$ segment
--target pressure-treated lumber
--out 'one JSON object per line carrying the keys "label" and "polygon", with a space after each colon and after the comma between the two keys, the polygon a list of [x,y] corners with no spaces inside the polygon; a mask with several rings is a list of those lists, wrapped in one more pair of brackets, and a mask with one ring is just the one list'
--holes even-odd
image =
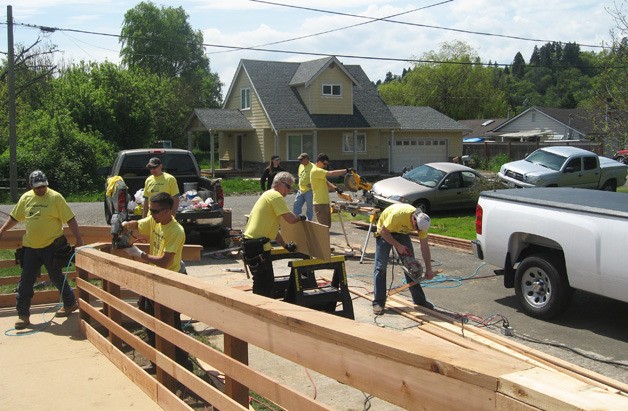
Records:
{"label": "pressure-treated lumber", "polygon": [[[200,279],[174,275],[166,270],[152,267],[148,271],[145,265],[90,249],[79,251],[76,264],[83,270],[101,275],[106,279],[163,304],[235,337],[395,404],[410,409],[418,405],[430,409],[496,409],[498,398],[503,409],[545,408],[544,403],[550,403],[554,409],[592,409],[607,409],[628,408],[628,399],[623,395],[535,365],[504,353],[488,350],[485,345],[466,340],[460,345],[456,340],[465,340],[459,335],[446,340],[433,333],[408,334],[358,323],[339,317],[228,288],[208,285]],[[320,361],[320,352],[325,352],[325,361]],[[537,384],[525,384],[535,377]]]}

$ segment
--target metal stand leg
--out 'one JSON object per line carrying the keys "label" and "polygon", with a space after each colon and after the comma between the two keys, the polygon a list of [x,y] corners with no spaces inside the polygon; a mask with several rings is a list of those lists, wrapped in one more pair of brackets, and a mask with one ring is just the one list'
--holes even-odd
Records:
{"label": "metal stand leg", "polygon": [[360,265],[363,261],[364,257],[371,233],[372,228],[374,223],[373,220],[371,220],[368,230],[364,245],[362,249],[360,260],[359,259]]}

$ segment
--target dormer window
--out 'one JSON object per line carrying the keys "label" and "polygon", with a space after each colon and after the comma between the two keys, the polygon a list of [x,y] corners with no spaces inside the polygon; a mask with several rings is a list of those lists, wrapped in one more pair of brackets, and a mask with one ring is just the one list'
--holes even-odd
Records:
{"label": "dormer window", "polygon": [[252,108],[251,107],[251,103],[250,88],[245,88],[241,89],[241,109],[243,110]]}
{"label": "dormer window", "polygon": [[327,96],[340,97],[342,93],[341,85],[339,84],[323,84],[322,87],[322,94],[323,96]]}

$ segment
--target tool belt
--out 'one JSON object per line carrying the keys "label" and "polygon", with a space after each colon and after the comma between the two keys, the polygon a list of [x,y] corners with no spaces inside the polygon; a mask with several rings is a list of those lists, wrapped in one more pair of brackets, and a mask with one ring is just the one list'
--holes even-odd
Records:
{"label": "tool belt", "polygon": [[257,268],[260,264],[264,262],[264,245],[270,241],[270,239],[265,237],[253,239],[244,239],[242,245],[242,250],[245,263],[253,270]]}
{"label": "tool belt", "polygon": [[21,248],[16,249],[14,254],[15,256],[15,261],[16,265],[20,264],[20,267],[23,267],[24,255],[24,247],[19,247]]}
{"label": "tool belt", "polygon": [[69,265],[73,260],[75,248],[71,246],[68,242],[66,237],[63,235],[54,240],[51,245],[54,251],[53,256],[53,265],[58,268],[61,268]]}

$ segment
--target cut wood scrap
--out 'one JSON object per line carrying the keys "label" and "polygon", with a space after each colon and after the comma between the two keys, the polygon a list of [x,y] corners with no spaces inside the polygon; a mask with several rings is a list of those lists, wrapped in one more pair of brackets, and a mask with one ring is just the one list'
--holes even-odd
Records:
{"label": "cut wood scrap", "polygon": [[[421,279],[417,281],[413,281],[391,289],[388,292],[388,296],[390,296],[396,294],[409,288],[415,285],[421,283],[419,282],[424,281],[424,278],[421,278]],[[435,275],[443,272],[442,268],[437,270],[433,272]]]}

